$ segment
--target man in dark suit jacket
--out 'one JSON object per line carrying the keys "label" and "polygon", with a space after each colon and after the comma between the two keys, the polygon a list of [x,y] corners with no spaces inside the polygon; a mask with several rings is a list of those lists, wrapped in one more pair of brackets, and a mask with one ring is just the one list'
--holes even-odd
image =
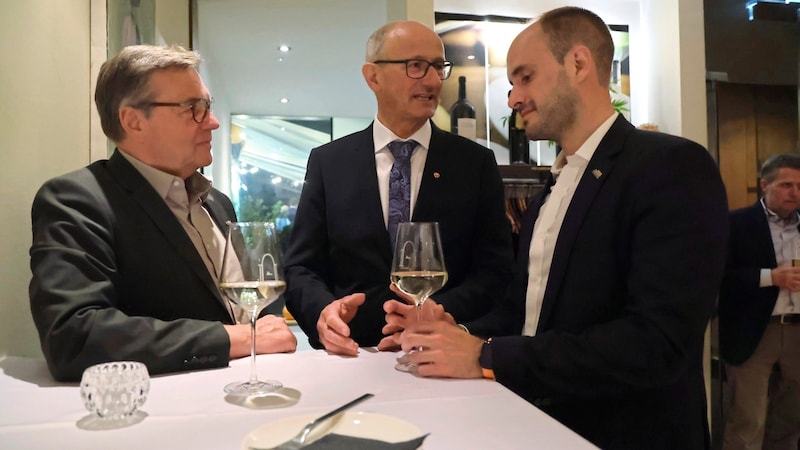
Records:
{"label": "man in dark suit jacket", "polygon": [[[511,276],[510,226],[504,212],[504,190],[492,152],[470,140],[444,132],[431,123],[443,81],[449,76],[450,63],[444,60],[443,44],[434,31],[417,22],[394,22],[381,27],[369,39],[363,73],[378,102],[377,118],[368,128],[313,150],[309,159],[305,185],[299,202],[285,265],[287,288],[285,296],[289,310],[309,337],[311,345],[337,354],[356,355],[359,346],[373,346],[380,343],[385,327],[383,303],[396,296],[389,290],[393,246],[388,230],[388,178],[394,159],[387,146],[395,140],[416,141],[411,158],[411,221],[439,221],[448,275],[447,285],[434,297],[449,309],[459,321],[467,322],[489,311],[493,295],[504,290]],[[387,341],[380,349],[396,348],[394,342]]]}
{"label": "man in dark suit jacket", "polygon": [[467,378],[488,377],[501,383],[603,449],[697,449],[709,447],[702,359],[704,335],[722,274],[727,233],[725,191],[714,162],[700,145],[678,137],[638,130],[612,109],[608,89],[613,46],[607,26],[593,12],[567,6],[548,12],[520,34],[509,47],[508,71],[513,87],[508,103],[522,115],[529,138],[554,140],[563,147],[552,168],[558,179],[529,204],[520,233],[519,256],[507,302],[471,329],[472,336],[458,329],[449,318],[410,325],[401,336],[402,349],[424,348],[403,358],[417,364],[419,375]]}
{"label": "man in dark suit jacket", "polygon": [[[769,158],[761,167],[760,184],[764,197],[751,206],[730,213],[730,236],[725,274],[720,292],[719,313],[719,331],[721,355],[726,364],[726,373],[733,399],[726,422],[723,447],[727,450],[752,449],[797,449],[800,434],[800,304],[800,267],[793,267],[792,259],[800,259],[800,239],[798,209],[800,205],[800,154],[781,154]],[[776,365],[780,368],[775,389],[770,389],[770,378]]]}
{"label": "man in dark suit jacket", "polygon": [[[250,324],[235,325],[236,310],[220,294],[216,282],[225,242],[222,232],[227,220],[236,220],[232,203],[196,170],[211,163],[211,132],[220,125],[210,110],[210,97],[196,70],[200,56],[179,47],[131,46],[101,66],[95,97],[105,134],[119,146],[111,158],[45,182],[37,194],[32,206],[32,226],[30,307],[49,369],[57,380],[78,380],[87,366],[113,360],[137,360],[146,364],[151,374],[225,366],[230,359],[250,355]],[[258,352],[293,351],[297,341],[282,319],[270,316],[259,319]]]}

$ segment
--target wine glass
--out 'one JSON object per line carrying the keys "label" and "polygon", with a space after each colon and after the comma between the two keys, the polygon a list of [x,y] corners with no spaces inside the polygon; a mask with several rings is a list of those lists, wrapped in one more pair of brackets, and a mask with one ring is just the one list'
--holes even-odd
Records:
{"label": "wine glass", "polygon": [[275,224],[268,222],[229,222],[219,286],[225,297],[245,310],[249,315],[251,327],[251,368],[249,381],[231,383],[225,386],[225,392],[234,395],[262,395],[282,388],[282,383],[273,380],[265,381],[258,381],[256,367],[256,324],[260,311],[274,301],[285,291],[286,285],[279,270],[280,252]]}
{"label": "wine glass", "polygon": [[[403,292],[411,297],[415,303],[418,322],[422,317],[422,307],[427,298],[445,285],[448,277],[442,249],[438,222],[405,222],[398,225],[390,279]],[[414,370],[414,365],[409,363],[400,363],[395,366],[397,370],[408,372]]]}

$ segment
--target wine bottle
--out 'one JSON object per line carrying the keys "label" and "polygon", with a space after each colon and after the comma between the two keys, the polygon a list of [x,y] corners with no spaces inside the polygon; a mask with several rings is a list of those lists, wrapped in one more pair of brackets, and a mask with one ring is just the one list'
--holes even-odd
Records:
{"label": "wine bottle", "polygon": [[512,165],[530,164],[530,159],[529,140],[525,132],[523,120],[517,114],[517,110],[513,109],[511,115],[508,121],[510,156],[510,161]]}
{"label": "wine bottle", "polygon": [[460,76],[458,79],[459,83],[458,96],[458,100],[450,107],[451,127],[451,132],[471,139],[476,139],[476,113],[475,108],[466,98],[466,77]]}

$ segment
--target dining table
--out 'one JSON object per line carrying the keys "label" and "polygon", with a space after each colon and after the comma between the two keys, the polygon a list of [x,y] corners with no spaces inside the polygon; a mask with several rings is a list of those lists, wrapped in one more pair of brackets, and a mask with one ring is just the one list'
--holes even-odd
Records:
{"label": "dining table", "polygon": [[365,393],[373,393],[374,397],[354,407],[352,411],[391,417],[414,426],[427,436],[422,445],[423,450],[480,449],[595,449],[593,445],[496,381],[485,379],[464,380],[422,377],[393,369],[399,353],[378,351],[374,348],[361,348],[356,358],[333,355],[323,350],[303,350],[288,354],[257,355],[258,378],[280,380],[284,385],[279,394],[253,398],[228,396],[222,389],[228,382],[248,380],[250,373],[250,358],[233,360],[226,368],[151,376],[149,392],[135,423],[109,428],[86,425],[98,423],[83,406],[79,383],[54,382],[43,359],[33,357],[6,356],[0,363],[0,449],[187,449],[198,450],[242,449],[245,438],[255,430],[294,417],[320,415]]}

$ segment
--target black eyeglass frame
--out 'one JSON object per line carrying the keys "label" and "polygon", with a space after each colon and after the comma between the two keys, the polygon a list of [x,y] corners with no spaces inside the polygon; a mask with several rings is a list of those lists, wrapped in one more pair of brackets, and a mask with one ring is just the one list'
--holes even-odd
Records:
{"label": "black eyeglass frame", "polygon": [[[178,107],[191,109],[193,119],[196,123],[200,124],[207,118],[213,103],[213,98],[210,99],[202,98],[193,99],[178,103],[179,102],[146,102],[138,104],[135,108],[154,107]],[[197,106],[202,103],[205,103],[205,107],[202,117],[198,120],[197,113]]]}
{"label": "black eyeglass frame", "polygon": [[[431,62],[423,59],[415,58],[408,58],[410,59],[396,60],[377,60],[372,62],[375,64],[404,64],[406,74],[409,78],[416,79],[421,79],[425,77],[431,67],[441,64],[442,68],[440,69],[434,68],[434,69],[441,80],[445,80],[449,78],[453,64],[449,61],[443,61]],[[413,62],[424,63],[426,64],[421,76],[416,77],[409,75],[409,63]]]}

